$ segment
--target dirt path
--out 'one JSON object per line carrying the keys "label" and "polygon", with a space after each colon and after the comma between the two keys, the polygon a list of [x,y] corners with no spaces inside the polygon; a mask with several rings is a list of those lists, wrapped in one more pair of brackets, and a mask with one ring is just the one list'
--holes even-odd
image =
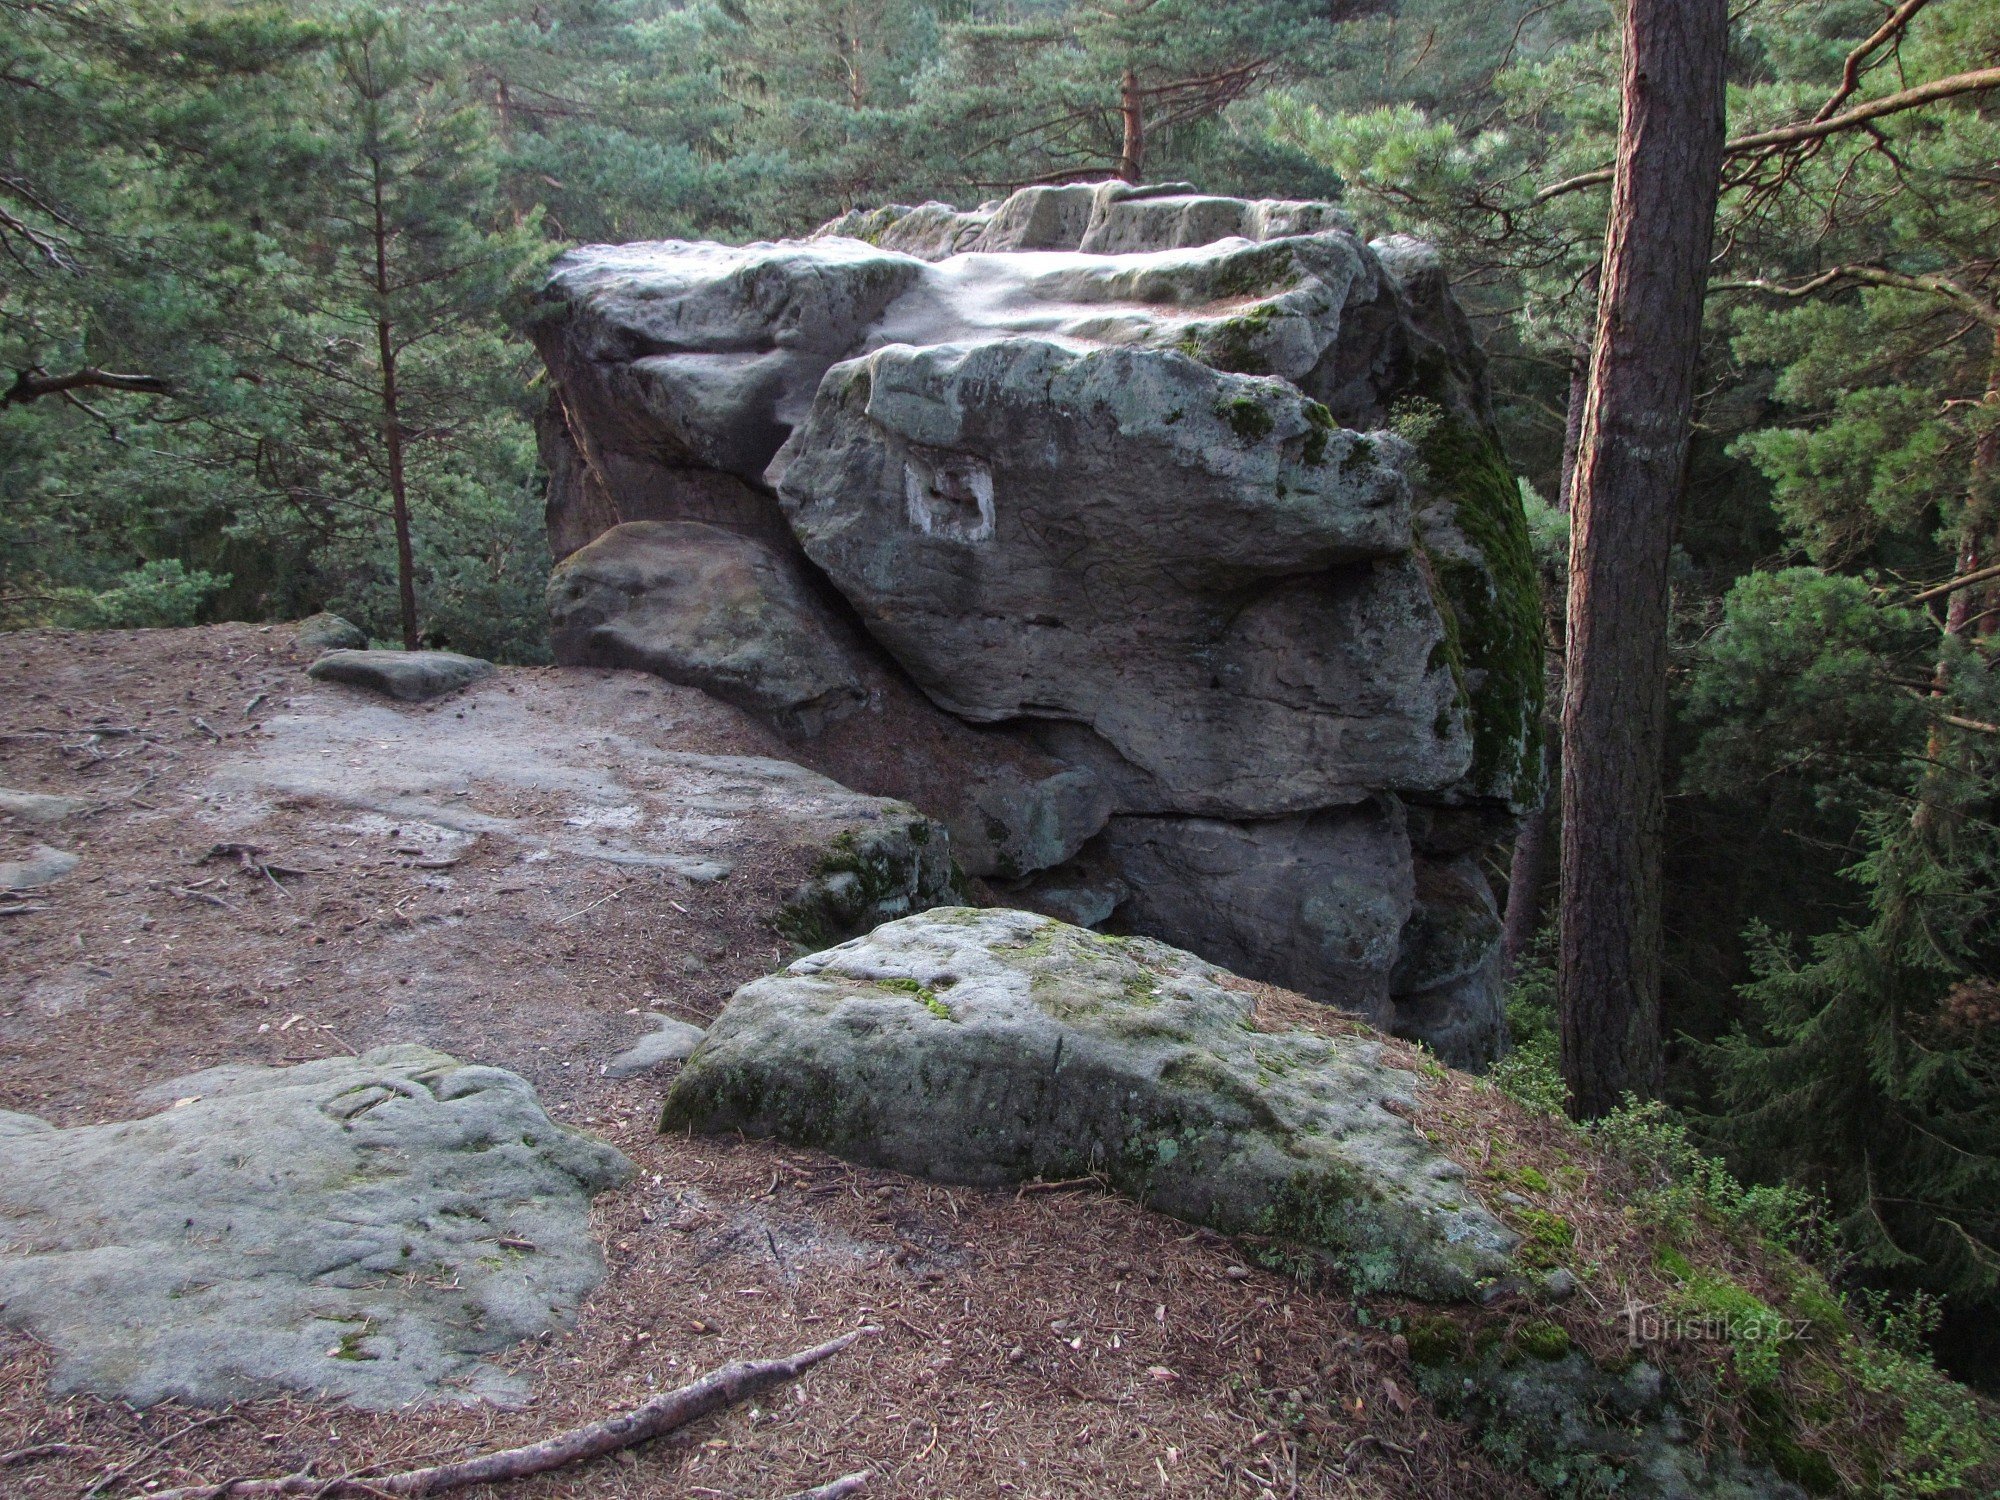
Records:
{"label": "dirt path", "polygon": [[[609,1274],[576,1328],[508,1356],[538,1393],[528,1407],[369,1415],[297,1401],[250,1403],[221,1414],[48,1396],[44,1352],[22,1334],[0,1334],[0,1451],[58,1441],[79,1450],[0,1469],[0,1494],[75,1497],[116,1469],[103,1494],[303,1467],[325,1475],[531,1437],[600,1416],[730,1357],[779,1354],[867,1319],[885,1330],[762,1409],[739,1411],[619,1461],[510,1488],[524,1496],[771,1496],[870,1467],[880,1496],[1357,1495],[1495,1496],[1521,1493],[1409,1392],[1396,1332],[1339,1297],[1237,1265],[1237,1249],[1085,1187],[1023,1193],[950,1190],[765,1143],[659,1137],[652,1128],[663,1078],[613,1082],[600,1069],[660,1012],[700,1021],[786,953],[767,923],[811,866],[811,821],[853,811],[821,785],[688,758],[783,755],[783,748],[742,715],[699,694],[628,674],[510,669],[464,696],[412,709],[309,683],[285,627],[220,626],[195,631],[0,636],[0,786],[79,799],[84,810],[56,826],[0,817],[0,862],[48,845],[79,855],[77,868],[0,920],[0,1104],[66,1125],[132,1116],[138,1089],[222,1061],[281,1063],[415,1040],[528,1076],[555,1117],[610,1138],[642,1166],[635,1185],[598,1200]],[[254,844],[269,876],[216,847]]]}

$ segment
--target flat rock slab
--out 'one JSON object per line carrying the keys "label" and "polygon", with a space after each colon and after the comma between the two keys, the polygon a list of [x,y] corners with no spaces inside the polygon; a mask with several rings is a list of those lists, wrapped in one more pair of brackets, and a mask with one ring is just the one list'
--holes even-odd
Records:
{"label": "flat rock slab", "polygon": [[0,890],[23,890],[34,889],[51,884],[77,867],[81,860],[76,854],[43,845],[36,845],[23,860],[0,861]]}
{"label": "flat rock slab", "polygon": [[379,692],[402,701],[415,702],[439,697],[463,688],[494,670],[492,663],[448,651],[399,651],[331,650],[314,662],[307,672],[317,680],[338,682]]}
{"label": "flat rock slab", "polygon": [[255,741],[232,741],[204,789],[231,834],[252,840],[276,810],[302,801],[351,812],[339,827],[398,828],[414,845],[447,862],[488,838],[530,865],[554,858],[669,871],[700,885],[730,876],[744,851],[802,846],[815,868],[779,919],[828,941],[957,897],[947,832],[902,802],[865,795],[789,762],[759,756],[706,754],[666,749],[689,711],[679,691],[640,673],[509,669],[494,673],[446,704],[405,707],[340,692],[306,692],[266,719]]}
{"label": "flat rock slab", "polygon": [[666,1099],[662,1127],[765,1134],[938,1180],[985,1184],[1098,1172],[1154,1209],[1229,1232],[1270,1233],[1332,1256],[1364,1287],[1438,1298],[1469,1297],[1510,1269],[1514,1237],[1466,1190],[1463,1173],[1396,1112],[1413,1108],[1415,1078],[1370,1038],[1254,1030],[1253,1003],[1225,971],[1158,941],[1110,938],[1027,912],[955,908],[899,920],[739,989],[684,1067]]}
{"label": "flat rock slab", "polygon": [[54,795],[0,788],[0,814],[26,822],[42,824],[57,823],[75,814],[85,805],[81,800]]}
{"label": "flat rock slab", "polygon": [[378,1410],[423,1401],[516,1400],[525,1387],[481,1357],[565,1323],[604,1270],[587,1225],[591,1195],[626,1180],[633,1167],[616,1149],[551,1122],[523,1078],[414,1045],[283,1069],[243,1066],[212,1069],[152,1091],[169,1108],[134,1122],[43,1130],[25,1116],[0,1125],[0,1318],[55,1347],[54,1385],[147,1405],[171,1398],[206,1406],[289,1393],[322,1395]]}

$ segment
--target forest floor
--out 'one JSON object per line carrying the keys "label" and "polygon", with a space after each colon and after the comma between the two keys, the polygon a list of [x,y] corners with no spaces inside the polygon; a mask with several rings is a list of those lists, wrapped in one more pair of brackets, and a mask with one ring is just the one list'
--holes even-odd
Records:
{"label": "forest floor", "polygon": [[[635,836],[613,815],[577,817],[597,782],[632,777],[618,746],[637,735],[666,752],[784,757],[784,747],[741,714],[700,694],[629,674],[510,668],[460,697],[408,707],[308,681],[289,627],[230,625],[189,630],[8,635],[0,668],[0,786],[82,799],[84,810],[53,828],[0,818],[0,861],[48,844],[81,856],[77,868],[0,919],[0,1105],[68,1126],[140,1115],[139,1090],[221,1062],[287,1063],[413,1040],[526,1076],[554,1118],[611,1140],[641,1169],[593,1210],[609,1271],[574,1328],[497,1357],[533,1384],[528,1404],[371,1413],[294,1398],[208,1411],[50,1393],[50,1353],[25,1333],[0,1331],[0,1452],[54,1443],[69,1450],[0,1469],[0,1494],[135,1497],[151,1488],[282,1472],[379,1473],[539,1437],[628,1408],[725,1360],[783,1355],[865,1322],[881,1330],[796,1385],[617,1458],[507,1487],[509,1495],[775,1497],[861,1468],[875,1471],[869,1496],[1505,1496],[1531,1493],[1413,1393],[1391,1311],[1245,1264],[1241,1249],[1085,1185],[1020,1191],[948,1188],[764,1141],[659,1135],[660,1075],[614,1082],[601,1069],[661,1012],[705,1023],[741,984],[789,956],[768,921],[809,869],[811,848],[755,797],[678,829],[685,855],[733,865],[723,880],[689,879],[672,857],[617,862]],[[424,747],[479,745],[467,722],[491,724],[513,774],[444,786],[467,767]],[[460,797],[471,832],[439,832],[421,798]],[[304,874],[264,875],[214,848],[254,842],[257,860]],[[326,795],[351,770],[369,796]],[[274,763],[299,774],[260,781],[244,769]]]}

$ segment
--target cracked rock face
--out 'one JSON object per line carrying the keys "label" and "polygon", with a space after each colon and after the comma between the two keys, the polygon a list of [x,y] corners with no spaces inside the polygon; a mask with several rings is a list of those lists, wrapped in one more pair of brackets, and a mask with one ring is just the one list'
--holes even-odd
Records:
{"label": "cracked rock face", "polygon": [[289,1393],[322,1394],[376,1410],[429,1400],[519,1399],[525,1388],[482,1357],[568,1321],[604,1270],[587,1224],[591,1196],[628,1178],[632,1165],[614,1148],[551,1122],[524,1079],[415,1045],[289,1068],[225,1067],[179,1079],[152,1092],[168,1108],[142,1120],[61,1130],[20,1115],[0,1122],[0,1318],[56,1347],[55,1385],[149,1405],[168,1398],[207,1406]]}
{"label": "cracked rock face", "polygon": [[[1460,882],[1427,906],[1410,895],[1416,863],[1473,853],[1540,797],[1541,612],[1516,485],[1493,436],[1478,345],[1429,246],[1402,238],[1362,244],[1333,204],[1219,199],[1186,186],[1104,183],[1030,189],[972,211],[936,204],[851,213],[807,240],[732,247],[678,242],[576,249],[555,266],[536,335],[555,387],[542,435],[551,475],[550,531],[559,555],[629,521],[699,523],[731,533],[768,601],[734,616],[750,678],[727,689],[809,750],[816,726],[788,719],[786,674],[754,638],[782,610],[785,577],[813,577],[844,612],[828,639],[908,677],[939,715],[1017,740],[1081,779],[1061,795],[1002,795],[971,770],[929,812],[954,828],[972,872],[1029,901],[1040,888],[1064,894],[1061,909],[1166,938],[1436,1043],[1453,1061],[1482,1062],[1499,1042],[1495,971],[1460,950],[1484,942],[1491,894]],[[627,596],[652,639],[686,641],[718,616],[698,594],[672,581]],[[1407,828],[1368,857],[1300,851],[1361,809],[1405,807]],[[647,663],[666,674],[687,669],[679,647]]]}
{"label": "cracked rock face", "polygon": [[1465,1190],[1463,1174],[1395,1111],[1412,1107],[1412,1075],[1388,1060],[1379,1041],[1254,1030],[1252,1001],[1223,972],[1188,953],[1145,939],[1113,939],[1027,912],[945,907],[888,925],[741,988],[711,1027],[667,1095],[663,1128],[742,1129],[945,1181],[990,1184],[1095,1171],[1156,1210],[1226,1231],[1276,1234],[1331,1255],[1363,1286],[1439,1298],[1467,1297],[1510,1268],[1514,1238]]}

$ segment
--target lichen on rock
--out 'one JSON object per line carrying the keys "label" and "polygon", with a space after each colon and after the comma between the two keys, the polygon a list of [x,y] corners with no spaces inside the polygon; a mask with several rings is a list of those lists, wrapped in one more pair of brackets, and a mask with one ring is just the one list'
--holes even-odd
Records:
{"label": "lichen on rock", "polygon": [[1157,1211],[1222,1230],[1280,1236],[1327,1257],[1363,1288],[1463,1299],[1510,1268],[1513,1237],[1466,1189],[1463,1173],[1396,1112],[1412,1108],[1415,1079],[1371,1039],[1256,1029],[1252,1000],[1221,971],[1190,954],[1147,939],[1113,939],[1024,911],[942,908],[887,925],[739,989],[673,1084],[663,1111],[663,1129],[744,1130],[947,1181],[989,1184],[1094,1171]]}

